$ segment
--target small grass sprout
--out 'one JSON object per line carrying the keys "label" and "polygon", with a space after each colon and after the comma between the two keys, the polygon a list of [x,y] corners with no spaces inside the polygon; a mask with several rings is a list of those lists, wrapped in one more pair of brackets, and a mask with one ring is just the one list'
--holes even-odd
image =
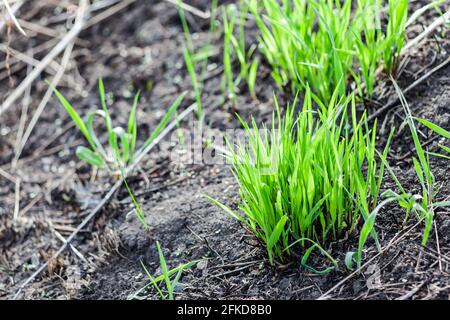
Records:
{"label": "small grass sprout", "polygon": [[237,89],[234,80],[232,61],[232,44],[231,40],[233,36],[233,34],[235,19],[228,20],[227,13],[225,8],[223,8],[223,19],[224,39],[223,54],[224,76],[224,83],[228,97],[235,106],[236,102],[236,93]]}
{"label": "small grass sprout", "polygon": [[[394,79],[390,78],[393,84],[404,110],[406,116],[406,120],[412,136],[417,156],[413,158],[413,163],[416,174],[420,184],[421,190],[420,196],[415,195],[415,199],[420,204],[419,206],[415,205],[413,207],[414,211],[418,213],[419,218],[423,218],[425,221],[425,227],[422,239],[422,245],[425,246],[428,240],[431,230],[434,218],[434,212],[437,207],[442,205],[445,203],[435,203],[434,198],[437,192],[435,184],[435,178],[430,167],[429,153],[424,150],[420,141],[417,129],[414,123],[414,119],[408,104],[400,88]],[[420,121],[423,123],[435,129],[442,133],[438,128],[425,121]],[[407,205],[407,214],[405,219],[407,219],[410,210]],[[403,190],[403,194],[405,194],[404,188]],[[406,206],[404,202],[402,206]]]}
{"label": "small grass sprout", "polygon": [[[141,152],[156,139],[159,134],[165,127],[180,105],[184,97],[184,94],[177,98],[169,108],[160,123],[139,149],[136,149],[137,135],[138,132],[136,111],[139,98],[139,93],[136,94],[129,114],[128,124],[127,128],[117,127],[113,127],[109,111],[106,100],[104,85],[102,79],[99,79],[98,85],[102,110],[90,111],[84,121],[77,112],[62,94],[56,88],[52,87],[55,94],[59,101],[76,125],[88,143],[89,147],[79,146],[76,150],[76,154],[80,159],[93,166],[99,168],[107,167],[111,174],[120,174],[123,170],[127,170]],[[94,121],[96,117],[102,118],[106,132],[108,145],[106,147],[100,140],[94,129]]]}
{"label": "small grass sprout", "polygon": [[192,84],[195,96],[197,107],[196,115],[198,119],[201,118],[203,110],[201,97],[202,93],[201,85],[198,80],[197,78],[197,74],[195,69],[195,65],[193,61],[192,53],[190,52],[188,48],[185,47],[183,50],[183,53],[187,70],[191,79]]}
{"label": "small grass sprout", "polygon": [[[439,126],[425,119],[417,118],[416,119],[416,120],[437,134],[446,139],[450,139],[450,132]],[[439,148],[447,154],[436,153],[434,152],[428,152],[428,154],[450,160],[450,148],[446,146],[442,145],[439,145]]]}
{"label": "small grass sprout", "polygon": [[398,65],[398,61],[400,54],[405,42],[405,32],[407,20],[408,4],[409,0],[389,0],[388,5],[388,20],[385,38],[382,44],[381,50],[383,54],[383,60],[386,71],[391,74],[396,74],[396,69]]}
{"label": "small grass sprout", "polygon": [[[199,120],[203,117],[202,94],[204,85],[202,80],[206,72],[208,60],[213,55],[213,48],[211,44],[211,36],[216,30],[216,13],[218,4],[218,0],[211,0],[211,8],[210,31],[208,34],[208,41],[203,47],[195,51],[193,41],[182,5],[183,1],[179,0],[177,1],[178,7],[178,11],[184,35],[184,42],[183,55],[188,73],[191,80],[197,106],[196,115]],[[198,75],[196,68],[199,62],[202,62],[200,78]]]}
{"label": "small grass sprout", "polygon": [[[247,134],[248,144],[239,142],[234,146],[228,143],[230,152],[229,159],[233,167],[233,173],[239,185],[241,201],[239,207],[245,215],[240,215],[219,202],[210,198],[213,202],[241,221],[265,244],[270,264],[276,259],[281,261],[287,256],[291,255],[293,244],[299,245],[305,252],[301,263],[305,265],[311,250],[316,249],[329,258],[325,250],[327,245],[358,229],[360,223],[365,221],[365,226],[361,232],[361,247],[371,236],[379,247],[374,225],[384,171],[384,162],[378,158],[386,158],[390,142],[390,137],[383,152],[379,156],[375,149],[377,123],[369,130],[365,114],[357,121],[354,96],[344,99],[338,97],[338,90],[334,93],[329,104],[323,104],[307,86],[302,110],[297,115],[294,111],[296,102],[288,106],[285,117],[281,116],[279,106],[276,102],[277,116],[273,115],[272,128],[263,127],[260,131],[254,119],[250,125],[240,119]],[[313,111],[313,100],[318,106],[318,111]],[[275,130],[275,119],[279,125]],[[359,259],[361,255],[354,257]]]}
{"label": "small grass sprout", "polygon": [[[429,233],[431,228],[432,218],[433,220],[434,209],[439,208],[446,207],[450,207],[450,201],[438,201],[436,202],[431,202],[431,207],[429,204],[429,212],[426,212],[425,216],[426,218],[426,226],[423,239],[423,245],[425,245]],[[446,139],[450,139],[450,132],[439,126],[425,119],[417,118],[415,119],[426,127],[442,137]],[[428,155],[434,156],[450,160],[450,148],[443,145],[439,145],[439,147],[445,154],[434,152],[427,152],[427,156]],[[422,188],[424,187],[421,181]]]}
{"label": "small grass sprout", "polygon": [[[139,99],[139,92],[135,95],[129,116],[128,124],[127,128],[117,127],[113,127],[108,107],[106,102],[106,98],[103,81],[100,77],[98,84],[100,99],[102,109],[89,112],[85,121],[77,112],[62,94],[55,87],[51,87],[58,99],[85,138],[88,143],[89,147],[82,146],[78,146],[76,150],[76,154],[78,158],[90,165],[97,168],[102,168],[106,166],[109,172],[113,176],[120,176],[134,204],[136,216],[146,229],[148,228],[144,213],[126,180],[127,173],[141,153],[148,146],[154,141],[165,127],[172,116],[176,112],[184,97],[184,94],[176,99],[154,131],[138,150],[136,150],[137,134],[138,133],[136,112]],[[99,117],[103,119],[103,124],[106,130],[108,147],[104,146],[94,129],[94,121],[95,117]]]}
{"label": "small grass sprout", "polygon": [[[243,79],[246,83],[252,97],[255,99],[256,97],[255,87],[257,72],[259,64],[259,58],[257,57],[252,60],[252,56],[256,48],[255,46],[251,46],[248,50],[246,49],[245,34],[245,21],[248,11],[248,6],[245,1],[241,1],[239,12],[234,3],[223,8],[222,14],[223,18],[224,38],[224,48],[223,52],[224,66],[224,75],[228,90],[229,95],[231,99],[235,99],[236,88]],[[232,67],[232,62],[235,57],[238,60],[240,65],[240,72],[237,78],[235,80],[234,77]],[[235,27],[236,23],[239,27],[237,38],[235,35]]]}
{"label": "small grass sprout", "polygon": [[[145,266],[141,260],[141,264],[144,270],[150,281],[147,285],[128,297],[128,299],[135,299],[139,297],[138,295],[149,286],[153,286],[159,295],[162,300],[174,300],[174,293],[175,289],[178,284],[183,272],[199,262],[198,260],[189,262],[172,269],[168,268],[164,255],[159,242],[157,240],[156,244],[158,252],[162,274],[156,277],[152,276],[151,274]],[[165,289],[163,289],[161,283],[165,283],[164,284]]]}

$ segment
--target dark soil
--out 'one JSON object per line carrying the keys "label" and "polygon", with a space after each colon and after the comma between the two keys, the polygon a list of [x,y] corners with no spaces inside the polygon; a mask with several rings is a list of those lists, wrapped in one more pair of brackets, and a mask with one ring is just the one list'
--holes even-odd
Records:
{"label": "dark soil", "polygon": [[[313,273],[301,267],[297,258],[270,266],[263,247],[244,227],[206,199],[207,194],[236,210],[239,200],[238,188],[227,164],[188,163],[172,158],[177,146],[176,134],[165,139],[150,154],[129,182],[145,213],[149,229],[145,230],[132,211],[133,205],[125,189],[121,189],[112,199],[76,237],[69,248],[58,259],[50,259],[62,244],[57,234],[67,237],[99,202],[114,182],[104,173],[95,173],[74,156],[75,146],[85,143],[55,99],[51,99],[23,152],[16,168],[11,167],[21,108],[21,100],[0,118],[0,169],[20,178],[20,208],[17,220],[13,219],[16,192],[14,183],[0,175],[0,299],[11,299],[23,281],[46,260],[50,266],[20,293],[19,298],[34,299],[125,299],[148,283],[141,261],[153,275],[160,273],[156,241],[160,242],[170,267],[198,259],[202,260],[186,272],[176,290],[176,297],[188,299],[315,299],[321,297],[344,299],[450,299],[450,214],[448,210],[437,211],[434,228],[426,247],[420,246],[423,226],[413,217],[404,223],[405,211],[395,206],[386,207],[378,214],[377,227],[383,252],[379,254],[371,241],[366,248],[364,262],[371,261],[356,275],[343,266],[345,252],[357,248],[357,239],[353,237],[327,248],[340,262],[340,270],[324,275]],[[190,80],[184,67],[183,52],[183,37],[176,7],[167,2],[139,0],[120,12],[82,32],[73,54],[74,59],[59,87],[76,108],[84,112],[98,108],[96,80],[102,74],[112,105],[113,120],[124,125],[134,92],[143,91],[139,107],[140,139],[144,140],[163,116],[165,110],[180,93],[189,90],[182,109],[194,102]],[[210,60],[204,88],[205,128],[224,130],[242,127],[233,113],[238,112],[245,120],[253,116],[260,123],[269,121],[273,110],[273,91],[281,96],[281,104],[292,99],[288,93],[280,94],[271,79],[268,67],[262,63],[257,83],[257,100],[251,98],[243,85],[235,106],[221,95],[221,39],[212,39],[217,52]],[[413,113],[450,129],[450,64],[408,93],[407,98]],[[417,180],[411,164],[414,149],[401,106],[397,105],[379,118],[381,148],[392,126],[396,128],[389,161],[405,187],[413,192],[419,192]],[[440,29],[410,53],[398,80],[401,87],[405,88],[447,58],[450,50],[449,30]],[[437,200],[447,200],[450,193],[448,182],[450,161],[433,160],[433,169],[439,189]],[[208,21],[187,13],[197,47],[208,39]],[[39,79],[32,88],[30,110],[34,110],[46,89],[45,83]],[[377,91],[383,104],[395,95],[390,82],[382,79]],[[43,15],[53,10],[51,4],[32,15],[31,4],[26,4],[21,12],[29,12],[27,21],[39,21]],[[435,12],[421,18],[408,37],[412,38],[436,17]],[[15,34],[13,48],[26,53],[29,42]],[[432,134],[422,128],[423,139],[433,151],[443,141],[431,140]],[[0,82],[1,100],[13,90],[6,78]],[[26,75],[26,66],[11,75],[18,84]],[[142,291],[139,296],[158,299],[155,290]],[[330,263],[315,256],[315,267],[324,268]],[[209,2],[197,0],[190,3],[203,11]],[[47,40],[43,35],[33,38],[34,46]],[[396,188],[387,176],[383,189]],[[415,1],[411,8],[415,11],[425,1]],[[181,122],[180,127],[191,127],[191,120]]]}

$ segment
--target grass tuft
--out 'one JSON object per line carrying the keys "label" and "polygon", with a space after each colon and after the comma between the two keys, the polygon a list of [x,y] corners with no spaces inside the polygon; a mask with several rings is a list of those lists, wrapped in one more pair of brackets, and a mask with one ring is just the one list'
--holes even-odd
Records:
{"label": "grass tuft", "polygon": [[[309,86],[322,101],[330,101],[336,87],[340,96],[345,97],[348,83],[354,81],[360,94],[368,97],[372,97],[377,67],[383,66],[388,74],[395,74],[400,52],[404,45],[405,29],[407,20],[408,0],[360,0],[356,1],[348,0],[300,0],[290,1],[264,0],[247,0],[250,12],[260,30],[259,45],[260,51],[272,67],[272,76],[281,88],[290,84],[294,92]],[[380,14],[383,4],[388,6],[386,17],[387,23],[382,27]]]}
{"label": "grass tuft", "polygon": [[[247,133],[248,145],[238,141],[235,147],[229,143],[230,157],[234,174],[239,184],[241,201],[239,208],[244,213],[243,217],[215,200],[212,201],[246,224],[253,233],[266,245],[269,260],[272,264],[276,258],[280,260],[291,254],[293,244],[298,245],[305,251],[303,265],[314,248],[327,256],[324,249],[330,242],[340,239],[346,234],[357,230],[360,223],[365,223],[361,237],[361,247],[371,236],[378,245],[374,224],[375,214],[370,214],[377,208],[384,171],[384,164],[390,142],[390,138],[383,153],[379,157],[375,149],[376,125],[369,131],[365,115],[358,121],[356,115],[355,100],[353,96],[345,100],[339,98],[336,90],[329,104],[322,104],[307,86],[303,107],[299,113],[295,113],[296,102],[287,108],[286,115],[282,118],[278,104],[271,129],[264,127],[260,130],[254,120],[249,124],[240,119]],[[319,111],[313,111],[313,100],[319,105]],[[275,117],[279,128],[275,129]]]}

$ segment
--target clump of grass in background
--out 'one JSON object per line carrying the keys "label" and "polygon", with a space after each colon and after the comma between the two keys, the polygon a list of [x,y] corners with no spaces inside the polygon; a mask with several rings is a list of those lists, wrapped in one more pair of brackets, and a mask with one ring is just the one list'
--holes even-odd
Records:
{"label": "clump of grass in background", "polygon": [[[177,285],[178,284],[183,272],[191,267],[198,262],[198,260],[183,264],[177,267],[172,269],[168,269],[166,261],[162,250],[159,242],[157,240],[156,244],[158,252],[160,263],[160,267],[162,272],[161,276],[153,277],[143,263],[141,262],[143,268],[150,281],[147,285],[140,289],[136,292],[128,297],[128,299],[135,299],[139,298],[139,294],[144,290],[150,286],[154,287],[162,300],[174,300],[174,292]],[[162,289],[161,283],[164,283],[165,289]]]}
{"label": "clump of grass in background", "polygon": [[228,97],[235,106],[236,102],[236,92],[237,90],[234,81],[232,66],[232,54],[231,49],[232,51],[231,37],[233,36],[234,24],[235,23],[234,19],[229,22],[227,16],[226,10],[223,8],[223,18],[224,40],[223,55],[224,75],[224,79],[223,79],[226,90]]}
{"label": "clump of grass in background", "polygon": [[[376,124],[369,130],[365,115],[358,121],[356,117],[355,102],[353,97],[346,100],[338,99],[337,90],[333,95],[329,104],[323,104],[307,87],[302,110],[296,115],[294,111],[295,105],[287,108],[285,117],[281,117],[278,105],[277,110],[278,130],[273,123],[271,130],[264,127],[261,131],[253,120],[251,126],[241,120],[247,134],[248,146],[238,142],[235,150],[230,143],[229,148],[231,153],[229,157],[233,167],[233,171],[240,188],[241,203],[239,207],[245,215],[241,216],[215,200],[211,200],[236,218],[245,223],[254,234],[266,245],[269,260],[272,264],[275,259],[283,260],[285,256],[290,255],[293,246],[298,244],[305,252],[302,262],[306,266],[306,261],[312,250],[316,248],[330,258],[324,249],[330,243],[357,229],[359,221],[373,219],[372,211],[377,207],[384,170],[384,161],[380,161],[375,148]],[[368,232],[361,239],[363,246],[370,235],[378,245],[376,233],[372,223],[367,223],[364,230]],[[390,138],[381,157],[386,159]],[[317,112],[313,111],[313,98],[320,108]],[[347,110],[351,114],[348,121]]]}
{"label": "clump of grass in background", "polygon": [[[103,109],[89,112],[85,121],[82,118],[62,94],[55,88],[52,89],[60,102],[85,138],[90,147],[79,146],[76,150],[76,154],[80,159],[93,166],[99,168],[107,167],[111,174],[117,174],[124,170],[127,170],[142,151],[155,140],[165,127],[180,105],[184,97],[184,94],[177,98],[169,108],[160,123],[139,149],[136,149],[137,135],[138,131],[136,114],[139,97],[139,92],[135,95],[133,104],[130,110],[128,124],[127,128],[117,127],[113,127],[108,107],[106,101],[104,86],[102,79],[99,79],[98,85],[101,105]],[[94,129],[94,123],[95,117],[100,117],[103,121],[104,129],[106,130],[108,146],[107,147],[101,142]]]}
{"label": "clump of grass in background", "polygon": [[[387,73],[395,73],[399,55],[404,44],[405,28],[407,16],[408,0],[360,0],[352,7],[355,1],[347,0],[318,0],[314,1],[304,0],[287,1],[267,0],[260,1],[248,0],[249,9],[260,31],[259,48],[273,68],[272,76],[281,88],[290,83],[294,92],[301,88],[308,86],[324,101],[330,101],[336,86],[341,97],[345,97],[348,83],[353,80],[362,96],[365,86],[365,95],[369,97],[373,94],[374,83],[377,68],[383,65]],[[382,6],[388,3],[386,32],[382,28],[379,16]]]}
{"label": "clump of grass in background", "polygon": [[[191,80],[197,106],[196,115],[198,119],[201,119],[203,115],[202,99],[203,83],[202,79],[205,75],[209,57],[212,55],[211,36],[216,32],[216,15],[218,3],[218,0],[211,1],[211,8],[210,29],[208,35],[208,40],[205,46],[201,48],[196,52],[195,52],[191,34],[189,28],[182,5],[183,1],[178,0],[178,11],[184,35],[184,43],[183,54],[187,70]],[[201,66],[201,73],[199,78],[196,68],[199,62],[203,62]]]}
{"label": "clump of grass in background", "polygon": [[[404,224],[409,218],[411,213],[416,214],[417,218],[425,221],[425,225],[422,238],[422,245],[426,246],[431,231],[434,219],[434,213],[437,208],[450,206],[450,201],[435,202],[434,200],[437,193],[437,189],[435,183],[435,178],[431,170],[429,155],[435,155],[442,156],[442,155],[425,151],[420,141],[416,126],[408,104],[401,90],[393,78],[391,78],[393,84],[404,110],[406,116],[405,120],[410,130],[416,152],[417,158],[413,156],[413,165],[420,187],[420,194],[413,194],[405,189],[385,159],[383,161],[390,175],[393,179],[400,193],[394,192],[391,188],[383,193],[391,201],[397,201],[401,207],[407,211],[404,220]],[[439,134],[450,137],[450,133],[430,122],[419,118],[418,121]],[[447,150],[445,146],[443,150]]]}

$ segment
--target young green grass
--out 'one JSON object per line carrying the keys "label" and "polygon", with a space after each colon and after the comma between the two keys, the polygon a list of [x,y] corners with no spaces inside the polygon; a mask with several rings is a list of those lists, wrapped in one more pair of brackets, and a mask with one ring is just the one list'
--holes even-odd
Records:
{"label": "young green grass", "polygon": [[196,114],[197,118],[201,118],[203,110],[202,105],[202,90],[201,83],[199,82],[195,67],[194,50],[192,39],[186,18],[183,9],[181,5],[183,1],[178,0],[178,11],[184,35],[185,43],[183,50],[183,53],[187,70],[190,77],[195,95],[196,105],[197,103],[197,109]]}
{"label": "young green grass", "polygon": [[224,79],[226,90],[228,97],[235,106],[236,104],[236,93],[237,89],[234,80],[233,70],[232,63],[232,45],[231,40],[233,35],[235,20],[233,17],[229,22],[227,13],[226,8],[222,8],[224,36],[223,58],[224,72]]}
{"label": "young green grass", "polygon": [[[360,239],[362,247],[370,235],[378,243],[374,225],[375,214],[371,214],[379,203],[379,194],[384,172],[384,162],[378,158],[386,159],[390,138],[380,158],[375,150],[376,122],[370,131],[364,114],[359,121],[356,116],[355,100],[353,96],[345,100],[339,98],[336,90],[328,105],[323,103],[307,87],[302,110],[297,115],[294,110],[296,103],[287,108],[286,115],[282,117],[277,103],[277,117],[278,129],[275,129],[275,114],[270,131],[266,126],[259,130],[254,119],[250,125],[240,119],[247,134],[248,146],[239,141],[235,147],[229,143],[230,157],[234,174],[239,184],[241,200],[239,208],[244,213],[243,217],[215,200],[211,200],[243,223],[266,245],[269,260],[272,264],[275,259],[281,260],[290,255],[295,244],[305,251],[301,264],[305,264],[312,249],[318,249],[329,258],[324,249],[329,244],[358,229],[359,222],[367,222]],[[313,100],[318,104],[318,111],[313,111]]]}
{"label": "young green grass", "polygon": [[[208,35],[208,43],[202,48],[195,52],[191,34],[189,28],[182,5],[183,1],[178,0],[178,11],[184,35],[184,42],[183,54],[187,70],[191,80],[197,106],[196,115],[198,119],[202,119],[203,113],[202,99],[203,83],[201,80],[204,76],[206,72],[207,63],[212,51],[211,40],[211,35],[216,31],[216,15],[218,0],[211,1],[211,10],[210,29]],[[199,62],[203,62],[201,66],[201,74],[199,79],[196,69],[196,67]]]}
{"label": "young green grass", "polygon": [[[404,221],[408,218],[410,210],[417,213],[418,217],[425,220],[425,226],[422,239],[422,245],[425,246],[428,240],[431,230],[434,218],[434,212],[436,208],[445,204],[446,203],[435,203],[434,198],[437,192],[435,184],[435,178],[431,171],[429,155],[423,148],[421,143],[419,137],[410,108],[400,88],[392,77],[391,79],[406,115],[406,120],[412,136],[417,157],[413,157],[413,164],[421,189],[421,194],[417,195],[406,203],[401,203],[402,206],[407,208],[407,214]],[[422,120],[421,122],[435,129],[438,129],[430,123]],[[406,195],[404,188],[400,186],[403,195]],[[410,199],[412,197],[403,196],[403,198]],[[398,179],[396,184],[399,185]]]}
{"label": "young green grass", "polygon": [[[409,218],[411,213],[416,214],[417,218],[424,221],[425,225],[422,238],[422,245],[426,246],[432,227],[436,208],[450,207],[450,201],[434,201],[437,193],[435,178],[431,170],[429,155],[450,159],[448,156],[439,153],[427,152],[422,146],[416,126],[409,106],[400,88],[392,77],[392,81],[406,116],[405,120],[410,130],[416,152],[416,157],[413,157],[413,165],[420,187],[420,194],[413,194],[405,189],[388,163],[385,156],[380,156],[388,172],[393,179],[400,193],[394,192],[391,188],[382,194],[386,198],[381,205],[391,202],[398,202],[399,205],[407,211],[404,220],[404,224]],[[416,120],[441,136],[450,139],[450,133],[444,129],[427,120],[416,118]],[[351,266],[352,262],[351,259],[354,254],[360,259],[360,253],[348,252],[346,259],[346,263]],[[443,151],[450,152],[450,148],[444,146],[440,146]]]}
{"label": "young green grass", "polygon": [[[407,208],[407,213],[405,220],[408,218],[410,210],[416,212],[420,218],[425,220],[425,226],[422,241],[422,246],[426,245],[429,237],[434,219],[435,209],[450,206],[450,201],[434,201],[437,191],[435,183],[435,178],[431,171],[429,155],[450,159],[450,157],[446,154],[425,151],[422,146],[417,131],[409,106],[401,90],[395,81],[392,79],[393,83],[405,112],[406,116],[406,120],[413,138],[414,144],[416,150],[417,158],[413,157],[413,163],[417,177],[421,187],[421,195],[415,197],[415,201],[410,201],[413,205],[402,204],[402,206]],[[450,139],[450,132],[425,119],[415,118],[418,122],[444,138]],[[445,153],[450,153],[450,148],[446,146],[441,145],[439,146]],[[402,187],[403,195],[405,192]]]}
{"label": "young green grass", "polygon": [[383,57],[384,66],[387,72],[395,75],[398,64],[398,59],[405,42],[405,31],[407,20],[408,0],[389,0],[388,11],[388,21],[387,28],[384,40],[382,41],[381,50]]}
{"label": "young green grass", "polygon": [[[360,0],[356,1],[348,0],[300,0],[290,1],[264,0],[247,0],[250,12],[260,30],[259,49],[273,68],[272,76],[281,88],[290,83],[294,92],[309,85],[322,101],[330,101],[336,86],[341,97],[345,97],[349,83],[354,82],[361,95],[370,97],[373,93],[377,67],[383,66],[388,73],[395,73],[399,55],[404,44],[405,28],[407,16],[408,0]],[[381,24],[380,14],[382,6],[388,4],[386,32]]]}
{"label": "young green grass", "polygon": [[[177,285],[178,284],[183,272],[191,267],[198,262],[198,260],[189,262],[185,264],[179,265],[178,267],[171,269],[168,268],[164,255],[159,242],[157,240],[156,244],[158,252],[162,274],[156,277],[152,276],[151,274],[142,262],[141,263],[144,270],[150,281],[147,285],[140,289],[136,292],[128,297],[128,299],[136,299],[141,292],[150,286],[153,286],[159,295],[162,300],[174,300],[174,292]],[[161,283],[165,283],[164,284],[165,289],[162,288]]]}
{"label": "young green grass", "polygon": [[429,157],[424,151],[419,138],[408,103],[407,102],[396,82],[392,79],[395,88],[406,115],[406,120],[413,138],[418,160],[413,157],[413,163],[422,191],[421,196],[422,196],[421,213],[425,218],[425,228],[422,241],[422,245],[426,245],[432,225],[434,214],[433,199],[435,192],[435,180],[430,168]]}
{"label": "young green grass", "polygon": [[[417,118],[415,119],[428,128],[442,137],[446,139],[450,139],[450,132],[439,126],[425,119]],[[450,152],[450,148],[446,146],[442,145],[439,145],[440,149],[446,153],[444,154],[432,152],[429,152],[429,154],[435,156],[443,158],[450,160],[450,155],[449,157]]]}
{"label": "young green grass", "polygon": [[[126,188],[134,204],[136,215],[146,229],[147,227],[143,211],[135,198],[133,193],[126,180],[127,171],[134,163],[144,149],[154,141],[165,127],[178,108],[184,98],[184,94],[177,98],[167,111],[160,123],[139,149],[136,149],[137,136],[138,132],[136,111],[139,98],[139,93],[136,94],[129,114],[128,124],[127,128],[117,127],[113,127],[109,111],[106,100],[104,85],[101,77],[98,83],[100,99],[102,109],[90,112],[84,120],[62,94],[56,88],[52,87],[55,94],[88,143],[88,147],[82,146],[78,146],[76,150],[76,154],[80,159],[88,164],[97,168],[107,168],[110,174],[114,176],[119,175],[123,180]],[[106,147],[101,141],[94,128],[94,123],[95,117],[100,117],[103,121],[108,143]]]}
{"label": "young green grass", "polygon": [[[240,1],[240,8],[239,12],[234,4],[224,7],[222,12],[224,33],[224,47],[223,54],[224,76],[229,98],[235,103],[235,95],[237,88],[241,81],[245,81],[252,97],[256,98],[255,86],[257,73],[259,62],[258,56],[252,60],[251,59],[256,46],[252,46],[246,51],[245,34],[245,21],[248,11],[248,7],[244,1]],[[232,62],[235,58],[239,61],[240,67],[240,72],[237,78],[235,80],[234,77],[232,67]],[[238,37],[235,36],[235,27],[237,24],[239,28],[238,33]]]}
{"label": "young green grass", "polygon": [[[177,98],[169,108],[160,123],[139,149],[136,149],[137,135],[138,133],[136,111],[139,98],[139,93],[136,94],[129,114],[128,124],[127,128],[117,127],[113,127],[109,111],[106,100],[104,85],[102,79],[99,79],[98,85],[102,110],[90,111],[84,121],[70,103],[54,86],[53,90],[58,99],[78,128],[88,143],[89,147],[79,146],[76,150],[76,155],[82,160],[89,164],[98,168],[106,167],[111,174],[118,174],[129,167],[144,149],[153,142],[165,127],[178,108],[184,98],[184,94]],[[94,123],[95,117],[101,118],[106,130],[108,146],[106,146],[101,142],[94,128]]]}

